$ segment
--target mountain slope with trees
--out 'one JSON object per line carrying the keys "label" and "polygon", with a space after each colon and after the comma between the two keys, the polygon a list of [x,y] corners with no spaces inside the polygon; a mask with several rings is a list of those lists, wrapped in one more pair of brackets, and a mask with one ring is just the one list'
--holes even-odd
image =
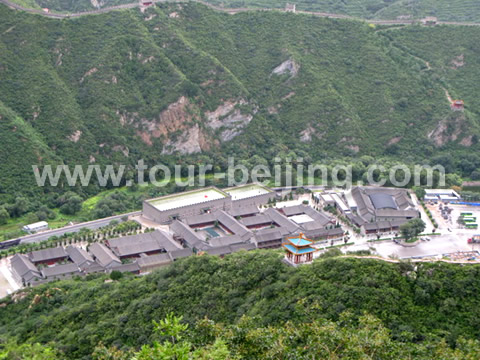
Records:
{"label": "mountain slope with trees", "polygon": [[[289,2],[296,4],[297,10],[341,14],[364,19],[379,19],[383,20],[402,19],[421,19],[428,16],[434,16],[443,21],[468,22],[480,22],[480,10],[475,0],[419,0],[415,1],[395,0],[348,0],[344,1],[336,0],[325,1],[317,0],[298,0]],[[11,0],[25,7],[38,8],[48,8],[52,10],[66,12],[79,12],[136,2],[133,0],[104,0],[100,1],[84,0]],[[284,9],[287,2],[282,2],[271,0],[203,0],[205,2],[218,7],[233,8],[248,8],[257,9],[261,8],[276,9]]]}
{"label": "mountain slope with trees", "polygon": [[372,350],[352,334],[365,331],[364,336],[379,337],[371,346],[387,355],[391,350],[391,359],[407,353],[413,358],[429,358],[428,350],[444,353],[445,358],[454,358],[453,351],[478,353],[479,319],[478,293],[480,268],[475,265],[464,266],[443,263],[397,264],[375,260],[336,258],[333,251],[308,266],[293,268],[281,262],[279,253],[274,251],[237,252],[222,259],[207,255],[188,258],[144,277],[126,276],[113,282],[105,282],[106,275],[91,275],[73,280],[57,282],[28,290],[22,295],[0,301],[0,337],[3,343],[24,344],[38,343],[52,347],[68,359],[87,358],[97,347],[116,347],[125,351],[132,351],[157,339],[153,321],[159,321],[173,313],[183,317],[183,321],[190,326],[184,337],[196,350],[214,342],[216,337],[227,343],[229,348],[243,358],[276,358],[275,351],[286,354],[292,351],[305,356],[321,351],[313,344],[326,336],[333,342],[325,349],[368,353]]}
{"label": "mountain slope with trees", "polygon": [[[480,104],[475,96],[478,86],[476,82],[479,28],[473,27],[434,27],[377,28],[362,22],[318,18],[313,16],[266,12],[249,12],[231,16],[194,3],[184,4],[162,4],[148,9],[143,13],[135,9],[65,20],[49,19],[0,6],[0,90],[1,112],[6,111],[30,134],[20,139],[15,131],[2,132],[0,151],[2,167],[7,170],[0,179],[0,201],[13,204],[17,197],[31,194],[42,202],[71,190],[86,198],[103,190],[96,184],[71,189],[62,182],[58,188],[37,189],[30,166],[36,164],[125,164],[129,167],[128,176],[133,178],[133,165],[142,157],[150,165],[161,162],[171,166],[176,163],[214,163],[217,169],[225,169],[228,156],[234,156],[249,167],[257,163],[271,164],[274,158],[303,158],[306,164],[320,161],[354,163],[357,179],[361,179],[366,165],[382,158],[393,161],[442,163],[452,172],[467,178],[480,167],[478,151]],[[453,112],[445,91],[453,97],[465,100],[465,112]]]}

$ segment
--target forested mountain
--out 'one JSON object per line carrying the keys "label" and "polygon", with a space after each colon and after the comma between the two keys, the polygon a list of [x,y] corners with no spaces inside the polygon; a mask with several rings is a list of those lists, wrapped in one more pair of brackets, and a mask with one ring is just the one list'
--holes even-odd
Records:
{"label": "forested mountain", "polygon": [[[340,14],[367,19],[380,19],[384,20],[401,19],[419,19],[429,16],[434,16],[443,21],[470,22],[480,22],[480,9],[477,0],[358,0],[295,0],[288,3],[296,4],[297,10],[322,12]],[[18,0],[10,0],[27,7],[38,8],[48,8],[56,11],[71,12],[87,11],[106,7],[129,3],[135,3],[135,0]],[[284,9],[287,2],[271,0],[202,0],[213,5],[228,8],[265,8]]]}
{"label": "forested mountain", "polygon": [[[327,255],[308,266],[293,268],[283,264],[277,252],[263,251],[233,253],[223,259],[210,256],[198,256],[185,259],[150,275],[141,277],[127,276],[118,281],[106,282],[104,276],[98,275],[58,282],[34,288],[0,302],[0,340],[15,349],[14,343],[39,343],[59,351],[59,359],[89,359],[94,349],[116,347],[127,352],[155,340],[153,320],[162,320],[171,313],[183,316],[184,323],[191,325],[181,341],[189,341],[194,349],[208,348],[217,338],[231,350],[231,357],[198,357],[204,359],[223,359],[334,358],[363,358],[367,355],[379,359],[430,359],[435,356],[444,359],[478,359],[480,348],[478,341],[480,308],[478,296],[480,268],[475,265],[390,263],[376,260],[331,258]],[[98,359],[120,359],[120,357],[98,357]]]}
{"label": "forested mountain", "polygon": [[[309,161],[366,155],[388,156],[409,162],[420,161],[448,152],[452,171],[460,169],[465,177],[480,165],[473,149],[478,149],[479,110],[477,73],[480,29],[473,27],[435,27],[377,28],[362,22],[324,19],[311,16],[268,12],[248,12],[232,16],[192,3],[188,4],[163,4],[141,12],[135,9],[65,20],[49,19],[0,7],[0,94],[3,128],[1,189],[6,200],[33,189],[33,173],[23,171],[34,163],[122,163],[133,164],[139,157],[151,162],[202,161],[215,160],[216,165],[223,166],[229,154],[241,159],[269,161],[275,156],[300,155]],[[452,112],[446,91],[452,98],[465,99],[465,112]],[[458,163],[466,158],[470,164],[464,170]]]}

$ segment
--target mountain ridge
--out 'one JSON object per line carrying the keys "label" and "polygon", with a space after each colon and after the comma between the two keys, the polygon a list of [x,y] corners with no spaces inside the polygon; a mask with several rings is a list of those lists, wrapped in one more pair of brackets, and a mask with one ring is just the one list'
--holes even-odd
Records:
{"label": "mountain ridge", "polygon": [[[1,27],[0,54],[0,100],[35,130],[55,157],[68,164],[134,164],[141,156],[151,162],[202,161],[212,157],[223,167],[227,155],[248,160],[256,155],[269,162],[276,156],[299,155],[312,161],[330,158],[369,156],[391,156],[412,162],[446,151],[461,154],[477,147],[479,129],[478,120],[480,105],[474,95],[479,87],[473,80],[477,71],[477,47],[472,42],[480,30],[469,27],[410,27],[402,28],[374,27],[364,23],[282,13],[247,12],[231,16],[193,4],[164,4],[147,9],[143,14],[137,10],[127,10],[61,21],[30,15],[0,6]],[[464,112],[452,112],[445,90],[466,103]],[[18,182],[3,177],[2,182],[10,181],[10,190],[19,191]],[[5,165],[16,167],[3,153]],[[451,60],[461,65],[453,70]]]}

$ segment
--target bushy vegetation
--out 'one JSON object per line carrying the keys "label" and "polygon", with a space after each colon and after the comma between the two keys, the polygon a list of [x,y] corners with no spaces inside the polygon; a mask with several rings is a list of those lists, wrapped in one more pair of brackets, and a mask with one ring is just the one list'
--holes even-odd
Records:
{"label": "bushy vegetation", "polygon": [[[399,18],[410,19],[419,19],[429,16],[435,16],[444,21],[475,21],[480,22],[480,12],[475,0],[427,0],[406,2],[401,0],[351,0],[345,1],[333,0],[329,1],[313,0],[295,0],[297,10],[314,11],[341,14],[367,19],[395,19]],[[127,3],[134,3],[134,0],[107,0],[99,1],[97,7],[89,0],[10,0],[26,7],[42,8],[46,7],[57,11],[78,12]],[[204,2],[217,6],[229,8],[265,8],[284,9],[285,2],[270,0],[204,0]]]}
{"label": "bushy vegetation", "polygon": [[[479,266],[461,266],[447,263],[395,264],[375,260],[338,258],[333,249],[331,254],[316,261],[310,266],[293,268],[281,263],[278,252],[260,251],[235,253],[222,259],[210,256],[190,257],[145,277],[124,276],[113,282],[105,282],[107,275],[91,275],[86,278],[57,282],[27,290],[24,300],[3,300],[0,309],[0,338],[4,342],[49,344],[69,359],[86,358],[101,344],[107,349],[114,346],[124,351],[138,350],[140,346],[157,341],[152,321],[164,319],[172,312],[182,316],[189,329],[183,340],[191,343],[194,350],[214,343],[217,336],[226,343],[229,350],[243,358],[276,358],[273,352],[277,350],[286,354],[290,351],[317,351],[313,344],[318,342],[310,337],[328,333],[332,340],[332,346],[342,344],[356,332],[373,325],[371,336],[380,336],[393,349],[411,352],[411,358],[429,358],[424,351],[432,346],[442,348],[445,352],[466,351],[465,342],[479,337],[478,319],[480,314],[477,295],[480,285]],[[475,340],[471,345],[471,350],[479,351]],[[338,332],[349,334],[345,337],[335,338]],[[162,337],[160,343],[167,339]]]}

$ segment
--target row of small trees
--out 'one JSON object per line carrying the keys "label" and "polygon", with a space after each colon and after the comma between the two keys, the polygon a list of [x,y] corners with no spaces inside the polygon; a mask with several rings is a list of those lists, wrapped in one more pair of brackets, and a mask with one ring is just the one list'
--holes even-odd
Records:
{"label": "row of small trees", "polygon": [[[48,240],[37,243],[24,244],[4,250],[0,252],[0,258],[2,258],[19,253],[23,254],[43,249],[71,245],[76,243],[85,242],[91,243],[104,241],[111,238],[137,234],[142,232],[142,226],[138,223],[134,221],[125,221],[120,223],[114,220],[107,226],[94,230],[83,228],[77,233],[66,233],[59,237],[55,236],[50,237]],[[146,228],[145,232],[153,231],[155,229]]]}
{"label": "row of small trees", "polygon": [[421,201],[421,204],[425,212],[429,218],[435,229],[439,228],[438,227],[438,224],[433,217],[433,216],[431,212],[426,206],[424,202],[425,201]]}

